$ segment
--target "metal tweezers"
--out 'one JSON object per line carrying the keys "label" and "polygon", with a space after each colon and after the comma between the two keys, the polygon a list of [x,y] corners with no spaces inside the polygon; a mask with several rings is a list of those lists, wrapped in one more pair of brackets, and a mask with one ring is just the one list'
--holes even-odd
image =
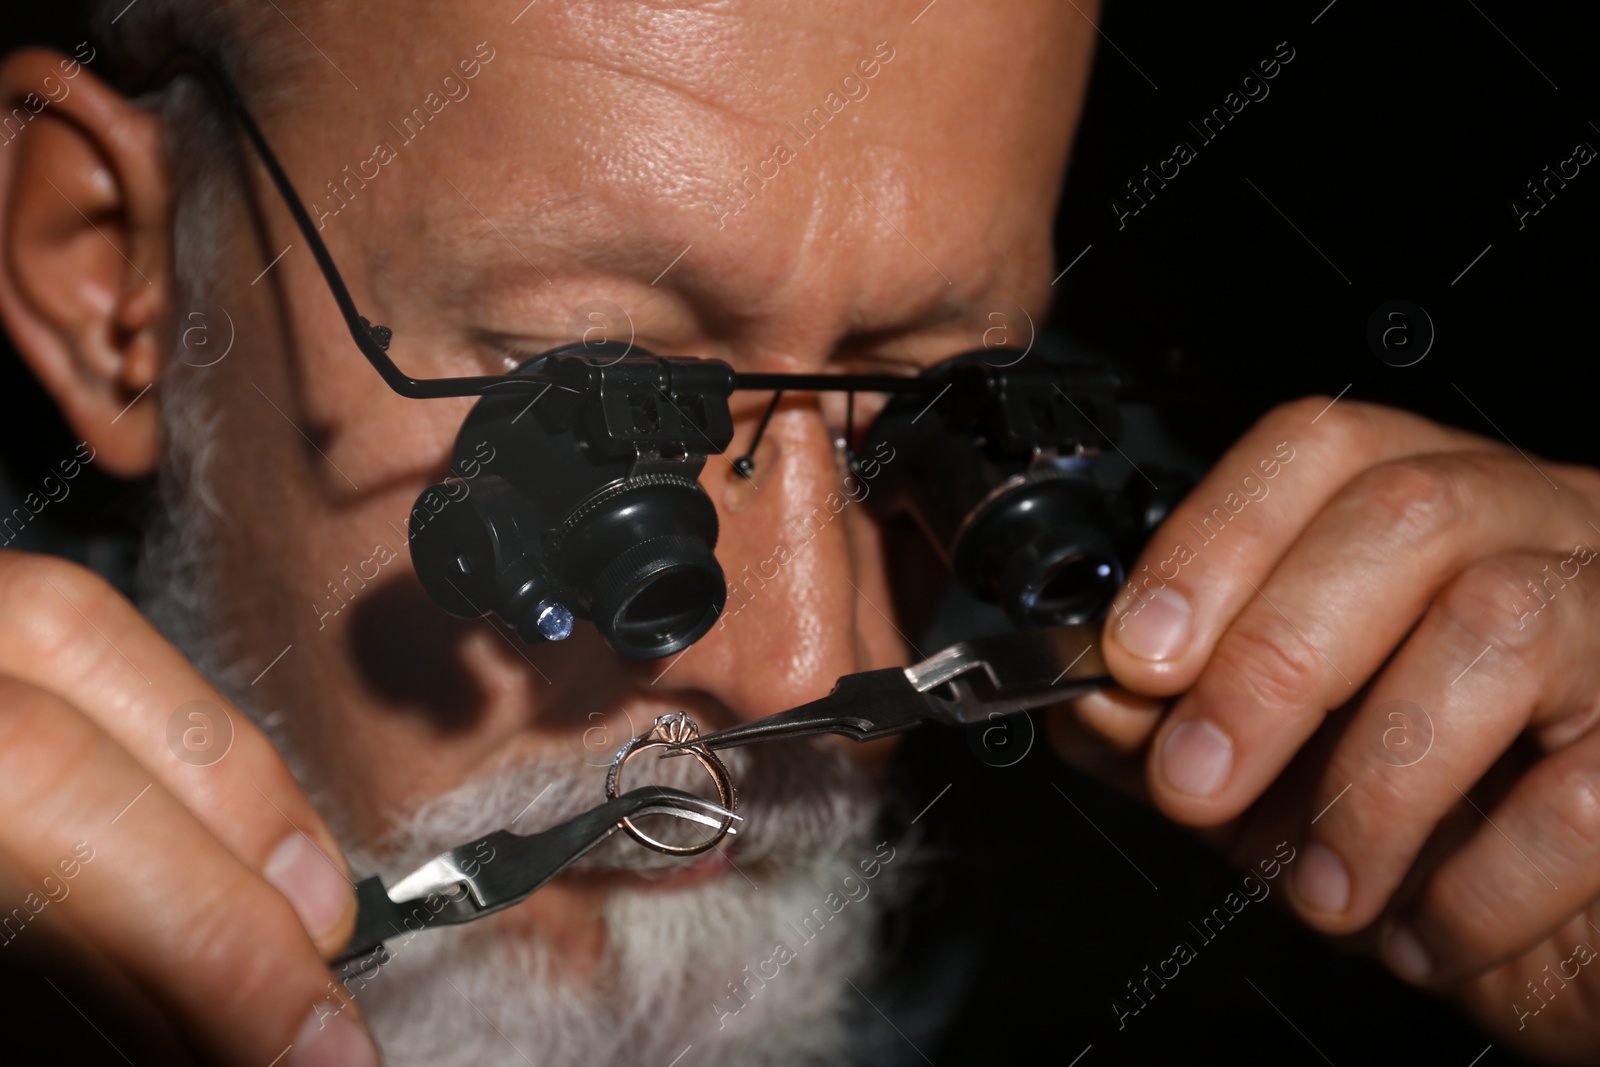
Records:
{"label": "metal tweezers", "polygon": [[[664,750],[663,755],[679,755],[690,745],[719,749],[833,732],[861,742],[901,733],[928,721],[963,726],[1058,703],[1112,685],[1100,652],[1098,625],[1079,624],[1050,627],[960,642],[911,667],[883,669],[843,676],[829,695],[805,705]],[[621,818],[663,813],[717,828],[733,813],[711,801],[679,790],[651,786],[634,790],[539,834],[521,836],[502,829],[439,855],[386,889],[377,875],[357,882],[358,914],[355,934],[334,965],[344,979],[364,976],[387,961],[383,941],[428,926],[472,921],[522,901],[618,829]]]}
{"label": "metal tweezers", "polygon": [[842,676],[828,695],[805,705],[669,747],[664,754],[677,755],[690,745],[716,749],[823,734],[839,734],[860,743],[901,733],[927,722],[960,725],[973,724],[1065,701],[1113,685],[1101,655],[1099,624],[1074,624],[1048,627],[959,642],[925,660],[905,668],[889,668]]}
{"label": "metal tweezers", "polygon": [[382,942],[428,926],[469,922],[521,902],[617,830],[622,819],[654,814],[670,815],[719,829],[725,820],[742,818],[716,803],[673,788],[647,786],[630,791],[545,831],[525,836],[501,829],[434,857],[386,889],[378,875],[357,882],[357,922],[351,940],[332,965],[344,979],[366,976],[387,961]]}

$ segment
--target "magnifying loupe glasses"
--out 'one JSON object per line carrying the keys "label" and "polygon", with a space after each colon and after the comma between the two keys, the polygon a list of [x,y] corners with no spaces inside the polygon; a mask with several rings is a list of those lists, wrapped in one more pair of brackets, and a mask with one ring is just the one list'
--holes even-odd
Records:
{"label": "magnifying loupe glasses", "polygon": [[599,340],[563,346],[527,360],[505,375],[417,378],[405,374],[389,355],[394,333],[363,318],[296,190],[238,92],[217,63],[194,53],[169,61],[150,88],[183,74],[194,74],[228,107],[251,143],[311,251],[355,345],[390,390],[412,399],[478,396],[456,439],[450,468],[479,470],[486,445],[496,461],[472,479],[453,476],[421,493],[408,521],[413,566],[425,590],[444,610],[461,617],[499,616],[527,642],[562,641],[586,618],[625,659],[658,659],[685,649],[710,631],[725,606],[728,584],[714,552],[719,533],[716,509],[698,480],[708,456],[724,454],[735,434],[728,399],[735,390],[773,393],[751,445],[732,465],[739,476],[751,477],[757,444],[785,393],[835,391],[849,394],[846,441],[854,441],[854,393],[891,393],[890,402],[866,433],[902,457],[870,506],[880,514],[910,514],[970,593],[1000,605],[1019,628],[1083,621],[1104,610],[1124,577],[1122,560],[1182,494],[1177,484],[1146,494],[1109,490],[1094,478],[1095,458],[1121,434],[1119,376],[1099,361],[1017,353],[987,349],[957,356],[917,376],[744,373],[719,360],[654,355],[630,344]]}

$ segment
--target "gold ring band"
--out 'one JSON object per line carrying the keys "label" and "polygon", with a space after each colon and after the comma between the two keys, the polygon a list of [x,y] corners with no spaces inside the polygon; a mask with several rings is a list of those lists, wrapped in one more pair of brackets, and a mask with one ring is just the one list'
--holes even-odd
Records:
{"label": "gold ring band", "polygon": [[[682,711],[658,717],[651,729],[631,739],[618,751],[609,768],[606,783],[607,798],[614,798],[621,794],[621,769],[628,760],[650,748],[681,744],[699,737],[698,726]],[[724,819],[717,832],[709,839],[699,844],[684,846],[669,845],[653,838],[638,829],[629,818],[622,818],[620,825],[637,842],[664,854],[684,856],[696,855],[715,847],[728,833],[733,821],[731,817]],[[691,745],[681,750],[694,757],[711,776],[716,787],[719,803],[730,812],[736,809],[736,793],[726,767],[716,754],[703,746]]]}

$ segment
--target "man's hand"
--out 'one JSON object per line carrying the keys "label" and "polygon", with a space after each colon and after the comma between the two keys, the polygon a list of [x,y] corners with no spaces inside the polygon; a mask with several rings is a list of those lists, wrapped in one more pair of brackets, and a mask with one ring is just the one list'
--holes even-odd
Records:
{"label": "man's hand", "polygon": [[[1077,717],[1126,752],[1150,742],[1145,780],[1151,800],[1169,816],[1196,827],[1218,827],[1246,814],[1337,707],[1350,706],[1324,733],[1327,750],[1297,761],[1299,805],[1258,805],[1245,823],[1278,822],[1302,842],[1292,874],[1293,905],[1308,924],[1333,935],[1371,927],[1380,952],[1397,974],[1462,999],[1482,1022],[1532,1051],[1592,1058],[1600,1039],[1600,929],[1589,910],[1600,890],[1600,651],[1600,473],[1555,463],[1394,410],[1314,397],[1275,409],[1240,441],[1154,535],[1105,627],[1104,658],[1123,688],[1080,701]],[[1495,764],[1515,767],[1514,782],[1493,802],[1472,792]],[[1434,834],[1441,823],[1464,812],[1474,823],[1464,834]],[[1532,757],[1503,756],[1523,737]]]}
{"label": "man's hand", "polygon": [[[377,1062],[355,1011],[323,963],[347,941],[354,922],[354,895],[342,857],[331,835],[266,737],[226,701],[118,594],[91,572],[52,558],[0,551],[0,876],[14,899],[0,899],[0,939],[45,938],[48,926],[151,996],[177,1028],[226,1063]],[[232,741],[218,760],[182,759],[169,740],[169,722],[181,706],[206,700],[231,721]],[[222,723],[197,720],[190,729],[225,729]]]}

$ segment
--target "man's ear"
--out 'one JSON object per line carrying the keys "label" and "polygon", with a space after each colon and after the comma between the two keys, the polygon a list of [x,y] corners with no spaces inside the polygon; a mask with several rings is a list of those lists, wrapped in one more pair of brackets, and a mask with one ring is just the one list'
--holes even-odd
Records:
{"label": "man's ear", "polygon": [[0,60],[0,318],[15,346],[78,435],[93,448],[97,461],[112,474],[135,477],[153,470],[159,455],[160,427],[153,398],[138,400],[162,370],[171,296],[171,195],[158,118],[130,103],[79,63],[53,52],[28,48]]}

